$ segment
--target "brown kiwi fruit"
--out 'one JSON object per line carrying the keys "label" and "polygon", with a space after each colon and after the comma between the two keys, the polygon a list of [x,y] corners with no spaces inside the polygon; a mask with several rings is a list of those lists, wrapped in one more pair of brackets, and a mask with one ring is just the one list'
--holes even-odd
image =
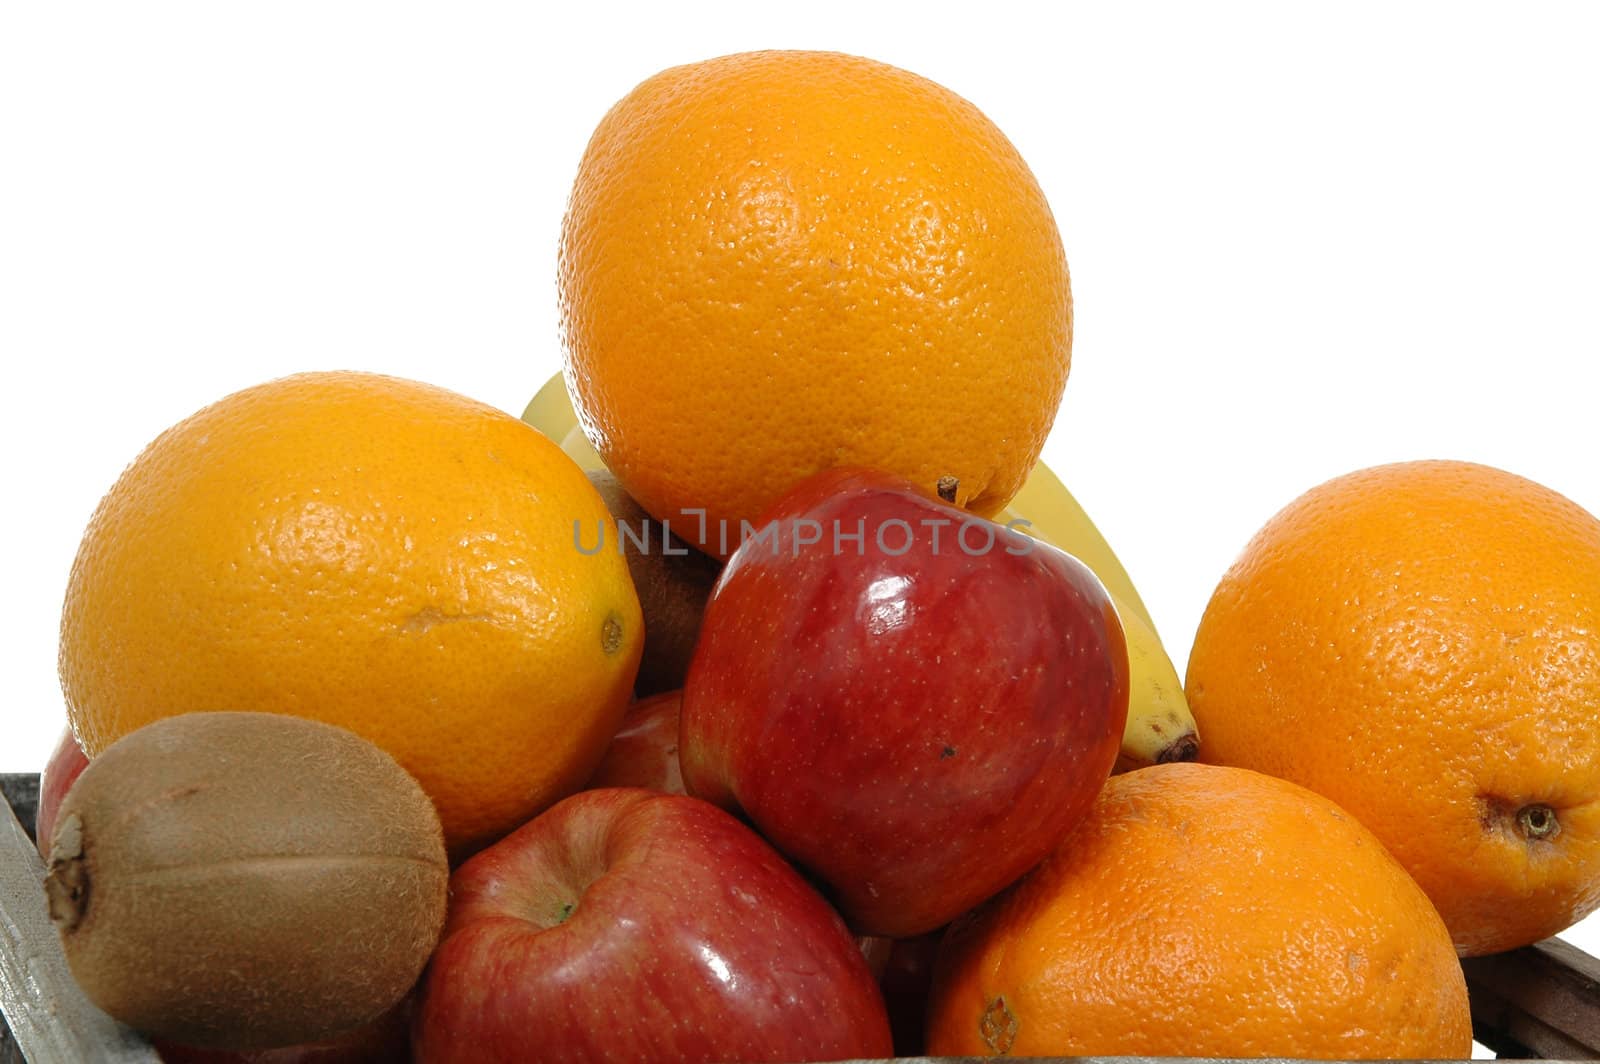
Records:
{"label": "brown kiwi fruit", "polygon": [[708,598],[723,564],[689,545],[674,534],[662,543],[663,526],[629,496],[610,472],[602,469],[587,473],[619,526],[626,525],[631,536],[618,533],[643,614],[645,633],[641,662],[635,683],[635,697],[642,698],[683,687]]}
{"label": "brown kiwi fruit", "polygon": [[205,1048],[248,1050],[319,1041],[371,1023],[398,1003],[415,983],[443,928],[449,871],[440,820],[420,786],[387,754],[347,730],[319,722],[265,713],[190,713],[157,721],[122,738],[89,764],[62,804],[51,844],[46,892],[72,973],[90,999],[112,1016],[154,1037]]}

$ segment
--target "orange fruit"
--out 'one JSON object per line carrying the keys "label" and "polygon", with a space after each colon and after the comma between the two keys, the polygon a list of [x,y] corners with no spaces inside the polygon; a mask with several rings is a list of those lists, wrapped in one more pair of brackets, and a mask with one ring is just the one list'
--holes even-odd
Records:
{"label": "orange fruit", "polygon": [[437,387],[365,373],[316,373],[278,380],[233,394],[164,432],[124,472],[94,513],[72,568],[61,624],[60,671],[73,729],[91,758],[129,731],[169,714],[216,709],[269,711],[314,718],[348,728],[382,747],[416,777],[435,803],[456,857],[506,832],[582,784],[602,756],[628,701],[642,642],[641,616],[624,560],[614,549],[585,554],[574,545],[575,521],[589,550],[607,510],[582,471],[544,436],[509,415]]}
{"label": "orange fruit", "polygon": [[942,477],[955,478],[954,501],[988,517],[999,511],[1021,486],[1051,427],[1068,373],[1073,320],[1069,275],[1057,227],[1041,189],[1013,145],[974,105],[931,81],[872,60],[825,52],[769,51],[734,55],[665,70],[639,85],[604,116],[582,157],[563,227],[559,271],[566,377],[585,432],[628,493],[660,519],[705,510],[705,535],[696,514],[673,528],[715,554],[737,545],[741,520],[755,521],[786,489],[813,472],[840,465],[867,466],[904,476],[934,494]]}
{"label": "orange fruit", "polygon": [[929,1012],[928,1055],[1370,1058],[1464,1058],[1471,1054],[1471,1025],[1464,977],[1444,924],[1423,893],[1366,829],[1327,800],[1285,781],[1238,769],[1175,762],[1111,778],[1091,812],[1054,854],[1006,893],[953,926],[941,946]]}
{"label": "orange fruit", "polygon": [[1528,480],[1478,464],[1434,461],[1396,464],[1359,471],[1313,488],[1271,519],[1224,576],[1202,617],[1190,657],[1185,687],[1204,740],[1201,759],[1280,775],[1330,797],[1369,827],[1428,892],[1463,954],[1496,953],[1555,934],[1600,903],[1600,552],[1600,522],[1565,497]]}

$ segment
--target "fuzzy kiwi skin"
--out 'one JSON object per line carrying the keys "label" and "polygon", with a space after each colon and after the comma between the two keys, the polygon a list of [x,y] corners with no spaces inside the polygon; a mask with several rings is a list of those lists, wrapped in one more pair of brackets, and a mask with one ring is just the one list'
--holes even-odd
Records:
{"label": "fuzzy kiwi skin", "polygon": [[661,543],[662,526],[627,493],[609,470],[592,470],[588,475],[618,525],[626,524],[636,539],[643,538],[646,523],[649,528],[648,551],[640,551],[633,540],[618,536],[641,607],[645,630],[641,660],[635,683],[635,698],[644,698],[683,687],[690,658],[697,640],[706,604],[722,568],[722,563],[689,545],[673,533],[668,544]]}
{"label": "fuzzy kiwi skin", "polygon": [[62,805],[53,837],[46,890],[70,968],[88,997],[110,1015],[154,1037],[193,1046],[234,1050],[262,1049],[323,1040],[375,1021],[410,991],[437,942],[445,918],[448,866],[440,820],[423,790],[389,755],[344,729],[313,721],[265,713],[226,712],[177,715],[124,736],[89,764]]}

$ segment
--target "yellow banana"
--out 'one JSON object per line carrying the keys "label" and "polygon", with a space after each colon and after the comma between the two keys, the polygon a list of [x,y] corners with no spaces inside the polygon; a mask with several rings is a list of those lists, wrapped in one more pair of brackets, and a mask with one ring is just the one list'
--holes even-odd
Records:
{"label": "yellow banana", "polygon": [[1134,611],[1152,630],[1155,623],[1123,565],[1083,508],[1053,472],[1041,461],[1036,464],[1019,492],[995,520],[1002,524],[1018,519],[1028,522],[1022,530],[1072,555],[1093,570],[1118,602],[1120,612]]}
{"label": "yellow banana", "polygon": [[[1073,555],[1094,571],[1109,591],[1123,623],[1129,658],[1130,688],[1129,711],[1117,768],[1122,771],[1159,762],[1194,759],[1198,749],[1197,731],[1178,674],[1155,629],[1151,616],[1119,559],[1084,510],[1053,472],[1042,462],[1035,466],[1020,492],[996,519],[1002,523],[1017,520],[1029,522],[1021,529]],[[522,419],[554,440],[587,472],[605,468],[602,461],[580,429],[560,374],[554,375],[538,392],[526,408]]]}
{"label": "yellow banana", "polygon": [[1028,522],[1023,530],[1079,559],[1095,572],[1110,593],[1123,625],[1129,660],[1129,708],[1117,770],[1122,771],[1162,762],[1192,760],[1197,756],[1199,739],[1196,725],[1188,707],[1180,678],[1156,631],[1152,619],[1120,560],[1074,497],[1042,461],[1035,466],[1021,490],[996,520],[1002,523],[1020,519]]}
{"label": "yellow banana", "polygon": [[603,461],[582,431],[566,390],[562,375],[558,372],[546,382],[529,402],[520,419],[542,432],[553,441],[587,473],[605,469]]}
{"label": "yellow banana", "polygon": [[1197,728],[1188,706],[1181,680],[1158,635],[1137,612],[1119,604],[1119,615],[1123,622],[1129,661],[1129,711],[1116,771],[1125,771],[1157,763],[1194,760],[1198,756],[1199,740]]}
{"label": "yellow banana", "polygon": [[521,419],[559,444],[579,422],[571,404],[562,374],[558,372],[544,384],[526,406]]}
{"label": "yellow banana", "polygon": [[606,468],[598,453],[583,432],[580,426],[575,425],[565,437],[559,441],[562,451],[575,461],[586,473],[602,470]]}

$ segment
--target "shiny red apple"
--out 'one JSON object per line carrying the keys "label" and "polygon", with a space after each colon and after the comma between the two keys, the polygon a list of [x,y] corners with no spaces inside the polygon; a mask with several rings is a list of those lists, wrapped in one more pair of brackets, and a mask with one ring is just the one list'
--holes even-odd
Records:
{"label": "shiny red apple", "polygon": [[889,1057],[893,1049],[881,995],[852,936],[822,897],[746,826],[705,801],[632,788],[588,790],[566,799],[460,867],[452,877],[450,908],[444,935],[425,975],[414,1022],[414,1047],[420,1062],[573,1061],[799,1061]]}
{"label": "shiny red apple", "polygon": [[67,792],[89,763],[71,729],[64,730],[41,775],[35,825],[35,836],[40,853],[48,859],[50,844],[59,808]]}
{"label": "shiny red apple", "polygon": [[619,786],[636,786],[666,793],[685,794],[679,763],[679,717],[682,698],[681,689],[644,698],[630,706],[620,728],[611,741],[599,765],[587,784],[586,789]]}
{"label": "shiny red apple", "polygon": [[1123,634],[1110,596],[1089,569],[1059,550],[924,496],[902,481],[863,471],[835,470],[808,479],[783,499],[733,554],[710,599],[683,695],[680,755],[687,790],[744,815],[778,850],[822,882],[856,932],[902,938],[932,930],[1004,888],[1049,853],[1086,812],[1118,755],[1127,709],[1128,665]]}

